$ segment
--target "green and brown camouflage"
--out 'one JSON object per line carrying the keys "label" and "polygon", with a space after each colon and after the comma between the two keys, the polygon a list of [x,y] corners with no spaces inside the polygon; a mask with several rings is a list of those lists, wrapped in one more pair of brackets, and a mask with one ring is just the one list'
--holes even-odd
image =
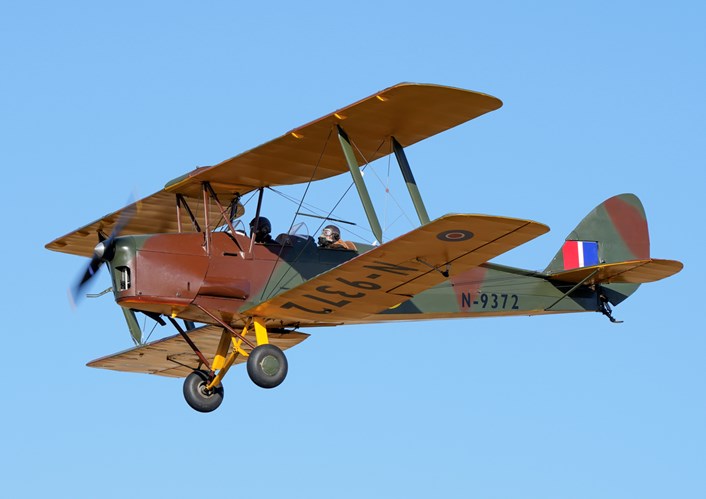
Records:
{"label": "green and brown camouflage", "polygon": [[[536,315],[541,314],[592,311],[602,311],[600,293],[604,294],[612,305],[617,305],[637,290],[639,284],[618,283],[579,287],[568,296],[564,296],[574,285],[554,278],[553,274],[565,270],[563,253],[560,249],[543,272],[514,268],[488,263],[457,276],[451,276],[448,281],[424,292],[394,309],[385,311],[384,315],[398,319],[443,318],[452,314],[460,316]],[[610,263],[650,259],[648,228],[644,208],[638,197],[633,194],[622,194],[606,200],[589,213],[567,237],[567,241],[597,241],[600,263]]]}
{"label": "green and brown camouflage", "polygon": [[[117,238],[115,255],[111,265],[116,302],[130,309],[208,323],[213,321],[202,309],[212,310],[231,325],[242,325],[248,318],[247,310],[284,292],[292,289],[372,249],[370,245],[357,243],[357,251],[319,248],[312,237],[280,234],[281,244],[251,244],[250,238],[241,233],[215,232],[210,236],[211,254],[204,252],[204,233],[163,234]],[[487,263],[456,274],[451,266],[448,278],[443,282],[408,299],[370,314],[347,320],[288,321],[269,316],[268,323],[274,327],[293,327],[483,316],[532,315],[603,310],[602,294],[615,306],[636,290],[639,284],[587,284],[576,287],[574,282],[562,282],[563,256],[560,250],[544,271],[535,271]],[[608,199],[588,214],[566,239],[598,242],[600,264],[649,259],[649,239],[643,207],[638,198],[630,193]]]}

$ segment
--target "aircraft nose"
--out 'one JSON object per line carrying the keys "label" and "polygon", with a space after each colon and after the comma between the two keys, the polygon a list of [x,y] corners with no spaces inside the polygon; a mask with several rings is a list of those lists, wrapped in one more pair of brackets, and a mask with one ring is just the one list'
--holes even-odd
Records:
{"label": "aircraft nose", "polygon": [[108,239],[109,240],[99,242],[94,248],[94,258],[104,262],[112,260],[114,253],[114,245],[112,240]]}
{"label": "aircraft nose", "polygon": [[94,255],[98,258],[102,260],[104,255],[105,255],[106,250],[106,246],[104,242],[100,242],[95,246],[94,251]]}

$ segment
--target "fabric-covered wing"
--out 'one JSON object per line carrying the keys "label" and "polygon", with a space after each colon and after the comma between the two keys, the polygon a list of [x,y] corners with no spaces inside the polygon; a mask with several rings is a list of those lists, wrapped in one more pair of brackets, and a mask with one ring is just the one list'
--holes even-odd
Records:
{"label": "fabric-covered wing", "polygon": [[[180,335],[176,335],[95,360],[87,364],[90,367],[100,368],[118,371],[152,374],[170,377],[185,377],[199,367],[199,359]],[[204,326],[188,332],[188,335],[209,361],[213,361],[221,336],[222,328],[217,326]],[[293,332],[289,333],[269,333],[269,341],[284,350],[292,347],[305,340],[310,335],[303,333]],[[246,358],[240,356],[236,358],[235,364],[246,362]],[[250,348],[244,343],[242,348],[249,353]]]}
{"label": "fabric-covered wing", "polygon": [[[83,227],[57,239],[46,245],[47,249],[81,256],[92,257],[95,245],[99,242],[98,235],[99,231],[109,235],[120,219],[122,213],[127,211],[134,213],[129,219],[122,231],[123,235],[155,234],[160,233],[178,233],[178,227],[175,195],[161,191],[103,217]],[[189,199],[189,205],[200,224],[204,218],[203,201]],[[209,210],[209,219],[216,221],[220,219],[221,215],[215,203],[211,203]],[[186,210],[182,210],[181,217],[182,226],[192,231],[192,222]],[[239,213],[244,213],[241,205]]]}
{"label": "fabric-covered wing", "polygon": [[[124,235],[177,232],[176,194],[184,195],[200,224],[203,219],[203,182],[209,182],[223,205],[227,205],[237,194],[242,195],[260,187],[295,184],[327,178],[349,171],[335,132],[336,125],[340,125],[347,133],[354,146],[361,165],[391,154],[391,136],[395,137],[402,146],[408,146],[501,107],[502,101],[488,95],[450,87],[406,83],[394,86],[289,132],[275,139],[214,166],[199,168],[168,183],[164,189],[139,201],[137,211],[123,231]],[[124,209],[105,216],[46,245],[51,250],[91,257],[94,247],[98,242],[97,231],[109,233]],[[221,225],[220,213],[212,202],[208,213],[212,224]],[[187,213],[182,209],[181,220],[184,227],[192,227]]]}
{"label": "fabric-covered wing", "polygon": [[654,259],[645,259],[603,264],[549,274],[551,279],[571,283],[578,283],[584,281],[585,285],[616,283],[642,284],[656,281],[670,276],[680,271],[683,267],[682,263],[674,260]]}
{"label": "fabric-covered wing", "polygon": [[246,192],[259,187],[303,183],[327,178],[349,171],[344,155],[336,137],[336,125],[340,125],[346,132],[354,147],[359,164],[364,164],[386,156],[392,152],[391,137],[395,137],[402,146],[406,147],[501,107],[502,102],[497,98],[484,94],[456,88],[425,84],[401,83],[291,131],[273,140],[212,167],[199,169],[167,184],[165,190],[189,196],[198,196],[202,182],[208,181],[218,193]]}
{"label": "fabric-covered wing", "polygon": [[545,225],[525,220],[492,216],[459,214],[444,216],[359,256],[294,288],[240,312],[246,315],[305,322],[344,322],[348,320],[359,319],[397,305],[418,293],[442,282],[448,278],[485,262],[548,231]]}

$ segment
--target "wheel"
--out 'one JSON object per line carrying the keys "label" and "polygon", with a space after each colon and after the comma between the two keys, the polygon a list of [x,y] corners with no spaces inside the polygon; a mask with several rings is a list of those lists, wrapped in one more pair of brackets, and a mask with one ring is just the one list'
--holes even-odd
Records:
{"label": "wheel", "polygon": [[287,375],[288,367],[287,359],[281,349],[274,345],[269,344],[260,345],[253,349],[247,361],[247,371],[250,378],[257,386],[264,388],[273,388],[281,384]]}
{"label": "wheel", "polygon": [[210,390],[206,390],[206,387],[210,381],[208,373],[203,371],[195,370],[186,377],[183,388],[183,392],[187,403],[197,411],[205,413],[213,411],[219,407],[223,400],[224,394],[224,390],[222,385]]}

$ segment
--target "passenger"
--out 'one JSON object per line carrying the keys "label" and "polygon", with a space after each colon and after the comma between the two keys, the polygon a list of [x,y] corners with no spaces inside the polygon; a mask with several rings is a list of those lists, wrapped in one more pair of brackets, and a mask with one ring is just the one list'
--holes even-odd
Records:
{"label": "passenger", "polygon": [[356,250],[355,245],[351,242],[345,241],[340,239],[340,231],[338,227],[334,225],[328,225],[323,230],[318,239],[318,243],[319,247],[329,249],[339,249]]}
{"label": "passenger", "polygon": [[[259,220],[257,217],[250,221],[250,225],[251,237],[254,233],[255,243],[274,244],[277,242],[270,236],[271,230],[271,224],[269,220],[265,217],[259,217]],[[256,221],[257,223],[257,227],[255,227]]]}

